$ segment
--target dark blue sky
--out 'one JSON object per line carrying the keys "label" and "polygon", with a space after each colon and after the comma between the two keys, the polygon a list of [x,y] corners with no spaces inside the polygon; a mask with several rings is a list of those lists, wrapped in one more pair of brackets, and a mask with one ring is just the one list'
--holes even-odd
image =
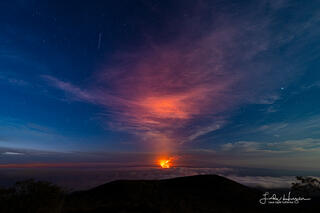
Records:
{"label": "dark blue sky", "polygon": [[[320,3],[316,1],[235,1],[123,1],[21,1],[0,2],[0,147],[3,163],[40,162],[69,162],[74,160],[62,153],[78,153],[75,158],[81,161],[106,161],[106,158],[89,157],[95,153],[153,153],[157,155],[176,156],[182,164],[192,165],[193,159],[199,160],[194,166],[210,165],[218,162],[225,165],[296,169],[315,169],[320,162],[320,70]],[[115,161],[124,157],[119,154]],[[39,158],[49,152],[47,157]]]}

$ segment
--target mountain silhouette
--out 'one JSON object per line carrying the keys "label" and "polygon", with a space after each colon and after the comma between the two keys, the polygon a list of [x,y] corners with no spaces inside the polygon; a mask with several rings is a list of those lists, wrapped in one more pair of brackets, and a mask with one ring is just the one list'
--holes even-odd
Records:
{"label": "mountain silhouette", "polygon": [[[221,176],[215,175],[199,175],[197,176],[190,176],[161,180],[118,180],[104,184],[89,190],[68,193],[63,189],[49,182],[41,181],[29,180],[18,182],[13,186],[8,188],[0,188],[0,213],[91,213],[215,213],[236,213],[240,212],[253,213],[268,213],[285,212],[296,213],[319,212],[320,208],[319,204],[320,200],[319,196],[312,197],[312,200],[303,202],[298,204],[268,204],[264,205],[259,202],[265,192],[257,189],[245,186]],[[269,195],[276,193],[279,198],[288,192],[272,190]]]}
{"label": "mountain silhouette", "polygon": [[65,212],[69,213],[78,212],[120,212],[155,213],[200,212],[238,212],[240,209],[246,212],[256,212],[258,205],[258,201],[262,193],[258,190],[247,187],[226,178],[216,175],[199,175],[197,176],[192,176],[161,180],[120,180],[111,182],[86,191],[75,192],[68,197],[66,201],[66,207]]}

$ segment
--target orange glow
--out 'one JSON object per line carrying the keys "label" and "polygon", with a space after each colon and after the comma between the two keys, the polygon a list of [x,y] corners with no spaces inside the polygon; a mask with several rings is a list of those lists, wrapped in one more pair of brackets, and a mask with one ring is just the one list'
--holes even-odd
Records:
{"label": "orange glow", "polygon": [[143,106],[151,113],[156,116],[160,118],[175,118],[184,119],[188,118],[188,114],[185,109],[185,107],[182,101],[183,97],[150,97],[148,98],[142,102],[142,106]]}
{"label": "orange glow", "polygon": [[166,169],[172,167],[173,164],[172,159],[173,158],[168,158],[170,159],[163,159],[159,160],[159,164],[161,168],[165,168]]}

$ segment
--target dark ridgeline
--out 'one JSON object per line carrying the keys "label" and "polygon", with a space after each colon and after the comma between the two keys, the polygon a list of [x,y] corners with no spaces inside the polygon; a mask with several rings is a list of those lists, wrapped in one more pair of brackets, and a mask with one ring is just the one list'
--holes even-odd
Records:
{"label": "dark ridgeline", "polygon": [[105,209],[109,212],[144,212],[148,213],[153,212],[186,212],[236,212],[240,209],[246,210],[252,212],[256,205],[261,192],[244,186],[235,182],[219,176],[213,175],[203,175],[201,176],[195,176],[185,177],[163,180],[142,180],[116,181],[102,185],[88,191],[73,193],[68,199],[68,208],[66,212],[79,212],[78,209],[86,209],[90,212],[104,212]]}
{"label": "dark ridgeline", "polygon": [[222,213],[245,212],[255,213],[260,212],[316,212],[320,209],[316,199],[305,204],[293,205],[278,205],[276,206],[259,204],[259,200],[262,196],[263,192],[252,188],[247,187],[223,177],[215,175],[200,175],[196,176],[183,177],[164,180],[121,180],[108,183],[86,191],[80,191],[69,194],[66,193],[55,186],[45,182],[26,181],[14,188],[0,191],[0,212],[7,213],[13,212],[44,213],[105,213],[124,213],[128,212],[141,213],[193,213],[199,212],[208,213],[213,212]]}

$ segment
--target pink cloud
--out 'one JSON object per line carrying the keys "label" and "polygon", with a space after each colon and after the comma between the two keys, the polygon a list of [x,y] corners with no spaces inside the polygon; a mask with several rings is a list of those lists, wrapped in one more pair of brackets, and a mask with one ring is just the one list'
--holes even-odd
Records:
{"label": "pink cloud", "polygon": [[107,112],[112,114],[112,119],[106,122],[111,128],[128,131],[140,135],[143,141],[152,141],[156,148],[162,150],[166,147],[172,147],[197,138],[203,135],[221,128],[227,123],[230,112],[243,104],[271,104],[279,98],[274,91],[286,76],[286,72],[278,72],[277,67],[280,63],[270,64],[268,60],[258,60],[257,56],[268,50],[273,43],[267,37],[269,33],[267,30],[268,24],[264,19],[261,24],[252,19],[241,22],[237,20],[224,20],[212,30],[197,36],[187,34],[168,43],[149,43],[142,48],[133,52],[117,54],[114,58],[114,62],[103,67],[94,74],[93,80],[87,89],[81,89],[69,83],[61,81],[51,76],[43,76],[56,86],[80,100],[104,106]]}

